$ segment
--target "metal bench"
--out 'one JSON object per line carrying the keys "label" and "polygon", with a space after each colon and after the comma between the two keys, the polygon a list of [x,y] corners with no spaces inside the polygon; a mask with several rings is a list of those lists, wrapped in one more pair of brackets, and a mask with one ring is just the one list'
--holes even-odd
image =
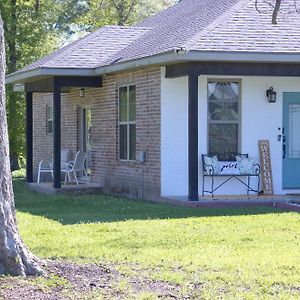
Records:
{"label": "metal bench", "polygon": [[[258,163],[256,163],[254,159],[249,158],[248,154],[232,153],[225,153],[221,154],[202,154],[202,197],[206,193],[210,194],[214,197],[214,192],[217,190],[229,181],[235,179],[247,187],[247,195],[251,192],[259,193],[260,175],[260,167]],[[257,187],[254,188],[251,184],[250,179],[252,177],[257,177]],[[210,189],[205,189],[205,178],[210,178]],[[220,183],[216,185],[215,182],[215,177],[224,177],[225,179]],[[242,180],[242,177],[246,178],[246,180]]]}

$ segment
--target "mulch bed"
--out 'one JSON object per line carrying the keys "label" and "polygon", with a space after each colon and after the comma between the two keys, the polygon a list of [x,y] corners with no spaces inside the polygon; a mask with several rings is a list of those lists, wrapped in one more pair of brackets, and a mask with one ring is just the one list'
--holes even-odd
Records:
{"label": "mulch bed", "polygon": [[71,262],[48,260],[45,269],[48,274],[44,277],[30,277],[26,278],[0,277],[0,299],[10,300],[29,299],[49,300],[70,299],[108,299],[126,299],[142,293],[150,293],[162,299],[188,299],[191,297],[181,295],[181,286],[163,281],[157,281],[147,278],[143,275],[131,277],[121,274],[111,266],[106,266],[99,264],[88,264],[82,265]]}

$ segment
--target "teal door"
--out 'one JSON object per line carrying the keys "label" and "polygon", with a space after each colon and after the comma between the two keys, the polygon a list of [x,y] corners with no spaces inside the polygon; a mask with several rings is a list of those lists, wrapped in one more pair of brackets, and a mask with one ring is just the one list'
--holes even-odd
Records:
{"label": "teal door", "polygon": [[296,188],[300,188],[300,93],[283,93],[283,138],[282,142],[283,168],[283,188],[290,189]]}

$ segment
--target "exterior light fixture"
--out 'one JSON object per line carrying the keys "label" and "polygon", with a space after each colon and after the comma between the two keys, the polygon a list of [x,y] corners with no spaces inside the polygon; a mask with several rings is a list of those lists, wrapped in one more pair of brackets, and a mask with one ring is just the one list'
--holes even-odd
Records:
{"label": "exterior light fixture", "polygon": [[80,97],[85,97],[85,89],[84,88],[80,88],[80,94],[79,92]]}
{"label": "exterior light fixture", "polygon": [[276,94],[278,94],[274,91],[273,87],[271,87],[266,91],[266,95],[268,99],[269,104],[270,103],[275,103],[276,101]]}

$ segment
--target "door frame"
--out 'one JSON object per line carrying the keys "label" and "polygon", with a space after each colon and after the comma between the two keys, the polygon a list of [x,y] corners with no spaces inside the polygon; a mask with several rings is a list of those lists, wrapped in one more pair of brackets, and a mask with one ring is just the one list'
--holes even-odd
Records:
{"label": "door frame", "polygon": [[[78,138],[78,150],[81,151],[86,151],[87,153],[87,169],[88,175],[91,175],[91,149],[87,149],[87,144],[88,132],[87,123],[85,120],[85,124],[86,128],[84,132],[83,127],[83,110],[90,110],[91,113],[91,105],[78,105],[78,124],[77,126],[78,130],[77,134]],[[85,117],[86,119],[86,115],[85,113]],[[85,138],[85,142],[84,140]]]}
{"label": "door frame", "polygon": [[[292,189],[299,189],[300,187],[300,177],[299,179],[299,183],[297,186],[292,184],[294,183],[293,182],[289,182],[287,178],[293,176],[287,176],[288,173],[289,174],[289,168],[295,163],[287,161],[289,160],[288,154],[289,156],[289,149],[290,145],[289,136],[289,120],[290,122],[289,113],[289,104],[291,104],[295,102],[300,105],[300,92],[284,92],[283,94],[282,117],[282,149],[281,154],[282,152],[282,188],[291,190]],[[295,96],[298,95],[298,99],[297,100],[293,99],[288,99],[289,94],[290,96],[293,95]],[[300,157],[299,160],[300,162]]]}

